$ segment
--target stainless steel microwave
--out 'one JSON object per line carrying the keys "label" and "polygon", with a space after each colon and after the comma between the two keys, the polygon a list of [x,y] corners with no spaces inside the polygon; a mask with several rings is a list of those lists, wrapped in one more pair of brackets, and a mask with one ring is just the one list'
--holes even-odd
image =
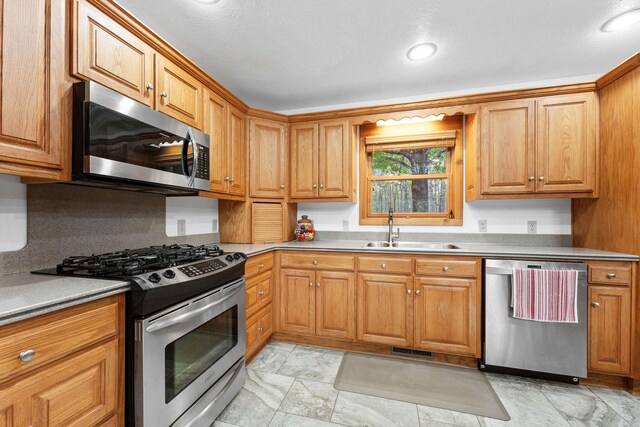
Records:
{"label": "stainless steel microwave", "polygon": [[85,81],[74,84],[73,131],[73,156],[72,175],[73,183],[128,190],[161,193],[189,193],[209,189],[209,137],[200,131],[94,82]]}

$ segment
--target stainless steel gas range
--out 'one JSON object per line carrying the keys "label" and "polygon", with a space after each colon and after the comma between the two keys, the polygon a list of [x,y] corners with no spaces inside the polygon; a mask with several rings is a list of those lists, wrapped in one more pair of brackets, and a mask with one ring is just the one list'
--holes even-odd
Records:
{"label": "stainless steel gas range", "polygon": [[241,389],[246,379],[244,359],[246,346],[245,293],[244,270],[246,255],[239,253],[224,255],[217,246],[172,245],[155,247],[88,256],[67,258],[54,269],[39,271],[35,273],[107,278],[131,281],[131,289],[127,297],[126,393],[127,425],[135,427],[192,426],[209,426]]}

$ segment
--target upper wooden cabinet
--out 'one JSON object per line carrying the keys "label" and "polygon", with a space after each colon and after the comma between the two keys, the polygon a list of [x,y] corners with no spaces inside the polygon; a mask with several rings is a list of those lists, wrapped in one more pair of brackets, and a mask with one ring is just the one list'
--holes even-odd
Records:
{"label": "upper wooden cabinet", "polygon": [[286,125],[282,123],[273,121],[254,118],[250,118],[249,150],[250,190],[250,196],[262,198],[285,198],[285,176],[286,170],[285,145]]}
{"label": "upper wooden cabinet", "polygon": [[199,129],[202,129],[202,99],[203,87],[200,82],[184,70],[169,60],[156,54],[157,61],[156,66],[157,83],[156,98],[156,104],[158,111],[162,112]]}
{"label": "upper wooden cabinet", "polygon": [[482,106],[480,116],[479,149],[475,149],[476,135],[468,134],[469,154],[477,157],[466,161],[479,164],[478,171],[468,170],[473,176],[467,178],[475,187],[475,191],[467,191],[467,200],[512,197],[597,197],[598,170],[597,165],[597,125],[595,93],[581,93],[543,98],[490,103]]}
{"label": "upper wooden cabinet", "polygon": [[0,173],[4,173],[48,179],[67,179],[66,170],[68,148],[70,144],[71,114],[70,81],[66,67],[67,61],[66,2],[61,0],[3,1],[0,6],[1,55],[0,90]]}
{"label": "upper wooden cabinet", "polygon": [[84,0],[75,0],[75,21],[73,27],[73,74],[83,78],[93,80],[99,83],[160,111],[198,129],[204,129],[203,86],[199,80],[172,61],[155,52],[149,45],[105,14]]}
{"label": "upper wooden cabinet", "polygon": [[347,202],[352,197],[353,175],[353,150],[349,120],[335,120],[331,121],[295,124],[291,126],[290,161],[291,165],[290,180],[290,198],[295,199],[305,199],[305,201],[339,200],[344,198]]}
{"label": "upper wooden cabinet", "polygon": [[76,1],[75,23],[77,32],[74,38],[75,50],[75,56],[73,66],[75,73],[106,86],[149,106],[153,107],[155,102],[154,79],[154,50],[148,45],[91,5],[84,1]]}
{"label": "upper wooden cabinet", "polygon": [[210,137],[210,191],[216,193],[216,197],[225,198],[234,198],[246,196],[246,180],[245,176],[246,162],[245,118],[242,113],[219,96],[209,91],[205,91],[205,99],[204,103],[205,111],[205,121],[204,130]]}

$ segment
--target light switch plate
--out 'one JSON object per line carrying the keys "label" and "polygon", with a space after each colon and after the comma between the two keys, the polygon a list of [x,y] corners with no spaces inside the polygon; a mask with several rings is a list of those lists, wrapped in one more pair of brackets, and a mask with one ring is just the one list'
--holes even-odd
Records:
{"label": "light switch plate", "polygon": [[479,232],[487,233],[487,220],[479,220],[478,223],[478,228]]}
{"label": "light switch plate", "polygon": [[532,234],[537,234],[537,221],[527,221],[527,233]]}
{"label": "light switch plate", "polygon": [[186,219],[178,219],[177,222],[177,234],[178,236],[182,236],[186,235]]}

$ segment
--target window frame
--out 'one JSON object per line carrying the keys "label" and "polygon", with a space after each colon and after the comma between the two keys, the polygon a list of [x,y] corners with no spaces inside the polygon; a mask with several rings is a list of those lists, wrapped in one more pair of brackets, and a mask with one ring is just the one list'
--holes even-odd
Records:
{"label": "window frame", "polygon": [[[463,184],[463,120],[461,115],[457,116],[445,116],[442,121],[429,122],[410,125],[400,125],[389,127],[378,127],[374,124],[361,125],[359,144],[359,158],[360,164],[359,177],[360,185],[359,196],[360,214],[360,225],[386,225],[388,221],[388,213],[371,213],[371,194],[373,181],[398,181],[422,179],[447,179],[447,213],[394,213],[394,223],[401,225],[462,226]],[[433,144],[428,144],[432,148],[447,146],[446,163],[447,170],[446,174],[410,175],[373,177],[372,168],[372,151],[367,149],[367,138],[378,140],[373,145],[380,146],[380,150],[374,151],[382,151],[385,146],[397,149],[403,145],[408,146],[412,145],[419,141],[424,141],[426,135],[432,135]],[[455,140],[454,146],[437,141],[436,134],[453,134],[454,130],[456,135],[448,140]],[[449,218],[449,211],[453,211],[453,217]]]}

